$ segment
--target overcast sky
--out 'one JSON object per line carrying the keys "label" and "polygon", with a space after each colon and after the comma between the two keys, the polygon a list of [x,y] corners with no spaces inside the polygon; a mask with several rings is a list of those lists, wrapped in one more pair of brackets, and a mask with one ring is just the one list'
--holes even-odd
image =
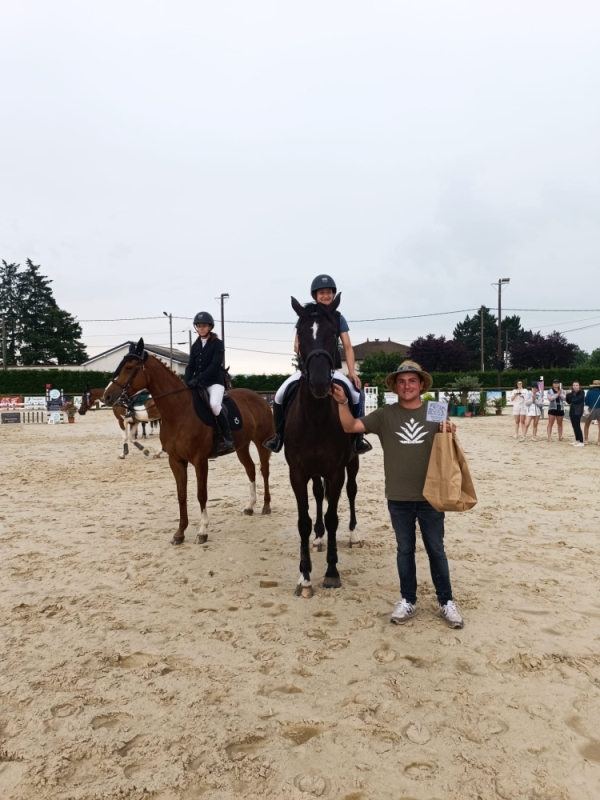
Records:
{"label": "overcast sky", "polygon": [[[341,308],[348,320],[444,312],[497,304],[493,280],[511,277],[502,303],[510,309],[597,309],[590,312],[522,313],[524,324],[548,334],[555,326],[587,351],[600,344],[600,3],[590,2],[336,0],[106,1],[28,0],[0,5],[0,258],[23,263],[30,256],[52,280],[59,304],[82,320],[160,316],[164,310],[185,318],[204,308],[218,317],[217,295],[229,292],[226,319],[289,321],[290,325],[228,325],[229,346],[285,355],[227,350],[232,372],[289,371],[294,316],[289,295],[308,301],[310,281],[318,272],[332,273],[343,296]],[[465,313],[414,320],[350,324],[353,343],[379,337],[407,343],[424,333],[448,334]],[[151,343],[168,344],[168,323],[164,320],[82,324],[90,354],[142,333]],[[187,341],[188,321],[175,320],[175,342]]]}

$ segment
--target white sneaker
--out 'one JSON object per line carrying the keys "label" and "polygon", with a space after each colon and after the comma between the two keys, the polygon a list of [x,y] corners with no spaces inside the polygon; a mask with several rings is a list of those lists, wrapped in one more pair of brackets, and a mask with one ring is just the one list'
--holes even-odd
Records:
{"label": "white sneaker", "polygon": [[578,447],[583,447],[585,446],[583,442],[575,442],[573,445],[573,446]]}
{"label": "white sneaker", "polygon": [[532,436],[532,441],[535,442],[539,441],[536,439],[538,438],[534,436],[533,438]]}
{"label": "white sneaker", "polygon": [[440,615],[449,627],[454,628],[461,628],[465,625],[462,617],[458,611],[454,602],[449,600],[444,606],[440,605],[439,610]]}
{"label": "white sneaker", "polygon": [[398,624],[403,624],[410,619],[417,615],[417,611],[416,604],[411,604],[403,598],[396,602],[390,620],[391,623]]}

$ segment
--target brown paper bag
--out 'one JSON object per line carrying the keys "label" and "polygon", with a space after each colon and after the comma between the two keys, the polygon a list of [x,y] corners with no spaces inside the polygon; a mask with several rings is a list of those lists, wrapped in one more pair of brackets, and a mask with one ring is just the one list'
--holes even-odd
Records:
{"label": "brown paper bag", "polygon": [[466,460],[460,444],[452,433],[440,432],[435,435],[423,492],[425,498],[437,511],[464,511],[476,506],[477,498]]}

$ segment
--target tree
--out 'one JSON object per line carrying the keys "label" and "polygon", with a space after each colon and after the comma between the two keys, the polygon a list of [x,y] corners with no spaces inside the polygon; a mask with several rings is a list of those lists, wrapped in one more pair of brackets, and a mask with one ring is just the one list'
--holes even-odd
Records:
{"label": "tree", "polygon": [[581,349],[578,345],[574,345],[575,359],[573,365],[575,367],[582,366],[586,366],[589,364],[590,356],[587,352]]}
{"label": "tree", "polygon": [[360,365],[360,376],[363,383],[375,384],[380,382],[386,375],[396,370],[399,364],[406,358],[402,352],[386,353],[379,351],[364,358]]}
{"label": "tree", "polygon": [[600,348],[595,348],[591,353],[589,357],[588,366],[595,367],[600,367]]}
{"label": "tree", "polygon": [[8,264],[4,259],[0,268],[0,314],[5,314],[5,324],[7,343],[7,365],[16,365],[20,344],[19,311],[19,286],[18,273],[19,265],[15,263]]}
{"label": "tree", "polygon": [[511,351],[511,356],[513,368],[529,370],[534,369],[545,369],[554,367],[561,368],[568,368],[573,366],[576,357],[574,344],[568,342],[564,336],[555,331],[547,336],[543,336],[540,332],[531,335],[527,340],[515,346]]}
{"label": "tree", "polygon": [[416,361],[425,369],[431,372],[463,372],[469,369],[470,357],[468,349],[463,343],[452,340],[446,340],[445,336],[437,337],[432,333],[424,337],[419,337],[410,345],[409,354],[410,358]]}
{"label": "tree", "polygon": [[81,327],[74,317],[59,307],[54,298],[51,286],[52,281],[40,274],[40,267],[27,258],[25,270],[19,271],[19,264],[7,264],[4,260],[0,275],[0,312],[5,311],[7,317],[8,363],[30,365],[53,363],[60,364],[77,364],[87,359],[87,353],[81,339],[82,332]]}
{"label": "tree", "polygon": [[[465,345],[470,354],[469,367],[467,368],[479,371],[481,367],[481,325],[480,312],[471,316],[467,315],[464,321],[456,325],[453,334],[454,340]],[[484,338],[484,370],[496,370],[497,366],[498,340],[498,332],[497,319],[487,307],[483,307]],[[532,335],[531,331],[527,331],[522,327],[520,317],[516,315],[506,316],[502,321],[502,351],[508,350],[511,354],[511,360],[514,346],[520,344]],[[508,340],[508,348],[505,346]]]}

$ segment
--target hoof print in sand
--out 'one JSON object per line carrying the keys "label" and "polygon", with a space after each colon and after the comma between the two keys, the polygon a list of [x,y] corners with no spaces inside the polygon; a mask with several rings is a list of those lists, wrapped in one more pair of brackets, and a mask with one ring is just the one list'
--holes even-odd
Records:
{"label": "hoof print in sand", "polygon": [[388,647],[383,647],[373,652],[373,658],[380,663],[390,663],[396,659],[397,655],[396,651]]}
{"label": "hoof print in sand", "polygon": [[103,728],[113,728],[128,723],[132,718],[132,716],[126,713],[118,712],[114,712],[94,717],[91,722],[91,726],[95,730]]}
{"label": "hoof print in sand", "polygon": [[326,778],[321,776],[307,773],[297,775],[294,781],[294,786],[301,792],[317,797],[324,797],[329,791],[331,786],[330,781]]}
{"label": "hoof print in sand", "polygon": [[430,762],[413,762],[404,767],[403,771],[406,776],[414,780],[424,780],[432,778],[435,775],[437,768],[435,764]]}
{"label": "hoof print in sand", "polygon": [[255,754],[266,743],[262,737],[254,736],[250,736],[242,741],[232,743],[225,748],[226,753],[230,761],[238,762],[243,760],[247,757],[245,756]]}
{"label": "hoof print in sand", "polygon": [[427,727],[418,723],[410,723],[403,729],[402,733],[408,740],[414,744],[423,745],[430,741],[431,735]]}

